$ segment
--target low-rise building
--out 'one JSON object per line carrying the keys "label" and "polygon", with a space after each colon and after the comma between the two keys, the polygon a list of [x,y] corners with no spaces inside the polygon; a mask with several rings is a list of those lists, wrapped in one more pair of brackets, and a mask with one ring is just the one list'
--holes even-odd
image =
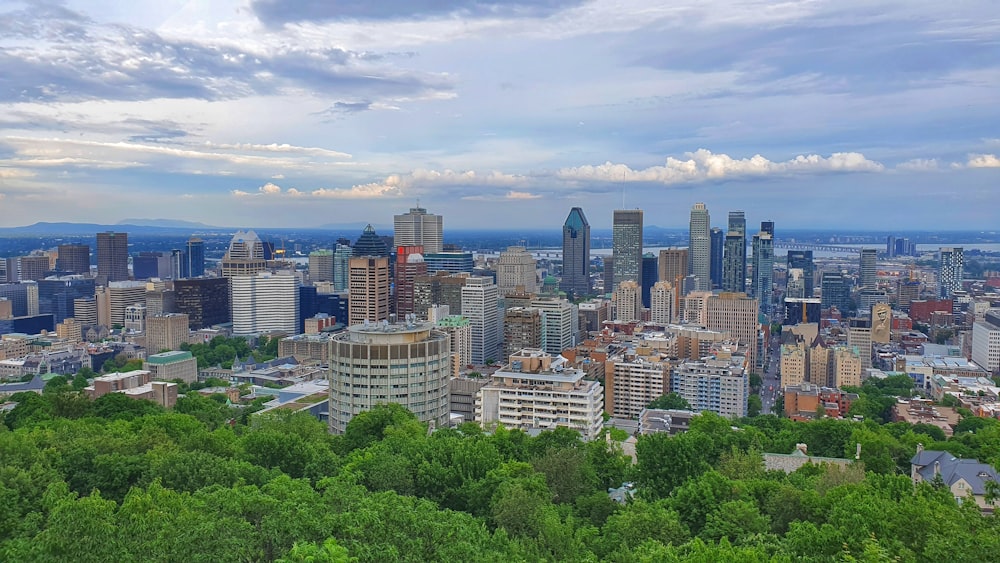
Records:
{"label": "low-rise building", "polygon": [[1000,482],[1000,477],[997,472],[991,465],[982,463],[975,459],[960,459],[945,451],[924,450],[922,445],[918,445],[917,453],[911,460],[911,478],[914,483],[941,481],[949,490],[957,502],[962,503],[971,499],[986,514],[994,512],[996,500],[987,500],[989,490],[986,484]]}
{"label": "low-rise building", "polygon": [[638,434],[646,435],[661,432],[667,432],[672,435],[687,431],[693,418],[701,414],[692,410],[669,409],[643,409],[638,418]]}
{"label": "low-rise building", "polygon": [[562,427],[577,430],[585,440],[594,439],[600,434],[603,422],[602,387],[598,382],[586,380],[582,370],[567,367],[565,357],[548,355],[544,350],[527,349],[510,356],[510,363],[494,373],[492,380],[477,393],[475,409],[476,420],[488,428],[499,425],[509,429],[544,430]]}
{"label": "low-rise building", "polygon": [[187,383],[195,383],[198,379],[198,372],[197,359],[188,351],[170,351],[151,355],[144,361],[143,368],[150,372],[152,381],[171,381],[179,379]]}
{"label": "low-rise building", "polygon": [[91,399],[96,399],[109,393],[122,393],[130,398],[137,399],[150,400],[166,408],[171,408],[175,405],[178,394],[178,388],[176,383],[152,381],[150,372],[145,370],[135,370],[129,372],[117,373],[96,377],[91,385],[84,389]]}
{"label": "low-rise building", "polygon": [[897,422],[906,422],[910,424],[916,424],[920,423],[932,425],[941,429],[948,438],[954,434],[954,426],[959,422],[961,417],[954,408],[939,406],[935,406],[931,401],[923,399],[898,399],[892,410],[892,421]]}

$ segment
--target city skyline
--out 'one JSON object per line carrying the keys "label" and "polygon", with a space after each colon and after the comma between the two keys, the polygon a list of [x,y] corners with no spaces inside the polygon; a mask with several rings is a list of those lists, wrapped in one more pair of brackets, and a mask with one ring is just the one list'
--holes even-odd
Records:
{"label": "city skyline", "polygon": [[959,14],[948,5],[817,1],[772,9],[757,1],[656,3],[646,0],[612,1],[378,3],[241,0],[206,3],[181,0],[125,4],[102,0],[69,0],[64,3],[7,2],[0,10],[5,73],[0,82],[0,228],[50,221],[113,223],[144,215],[219,226],[317,226],[363,219],[379,225],[416,204],[447,218],[449,228],[480,227],[484,219],[513,228],[559,224],[571,207],[584,207],[594,228],[610,227],[612,217],[596,210],[642,207],[656,226],[683,227],[692,203],[775,219],[785,228],[990,229],[1000,192],[994,188],[1000,173],[1000,107],[994,103],[1000,79],[991,41],[1000,20],[987,0],[967,2]]}

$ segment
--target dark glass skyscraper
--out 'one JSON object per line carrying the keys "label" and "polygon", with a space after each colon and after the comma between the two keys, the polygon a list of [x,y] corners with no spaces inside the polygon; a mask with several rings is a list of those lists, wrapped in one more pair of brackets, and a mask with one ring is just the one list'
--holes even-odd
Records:
{"label": "dark glass skyscraper", "polygon": [[653,286],[658,280],[658,260],[656,255],[652,253],[645,253],[642,257],[641,290],[641,298],[644,308],[651,308],[651,290]]}
{"label": "dark glass skyscraper", "polygon": [[[643,236],[643,210],[614,210],[613,215],[613,279],[614,286],[625,280],[637,282],[641,282],[641,267]],[[613,291],[613,287],[605,290]]]}
{"label": "dark glass skyscraper", "polygon": [[840,272],[828,272],[823,274],[821,284],[821,306],[825,309],[835,306],[842,312],[847,312],[850,308],[850,283]]}
{"label": "dark glass skyscraper", "polygon": [[218,324],[226,323],[231,321],[229,278],[194,278],[188,279],[175,280],[174,284],[175,294],[175,305],[177,312],[187,314],[189,318],[189,326],[192,330],[196,330]]}
{"label": "dark glass skyscraper", "polygon": [[72,276],[51,277],[37,281],[38,287],[38,302],[40,314],[53,314],[55,323],[62,323],[66,318],[74,317],[74,300],[95,296],[95,280],[77,275]]}
{"label": "dark glass skyscraper", "polygon": [[185,272],[185,277],[204,277],[205,267],[204,240],[194,237],[187,242],[185,256],[186,268],[182,268]]}
{"label": "dark glass skyscraper", "polygon": [[730,211],[728,218],[728,229],[725,237],[724,252],[722,290],[730,292],[746,292],[746,223],[744,211]]}
{"label": "dark glass skyscraper", "polygon": [[73,274],[87,275],[90,271],[90,246],[86,244],[62,244],[58,246],[58,255],[56,265],[56,270]]}
{"label": "dark glass skyscraper", "polygon": [[590,226],[582,209],[573,206],[563,226],[562,278],[560,282],[560,290],[575,296],[591,294],[590,271],[591,232]]}
{"label": "dark glass skyscraper", "polygon": [[128,233],[110,232],[97,233],[97,275],[104,281],[125,281],[129,280],[128,265]]}
{"label": "dark glass skyscraper", "polygon": [[[813,251],[809,250],[789,250],[786,257],[787,263],[787,268],[789,272],[793,269],[801,269],[803,274],[804,288],[803,297],[809,298],[813,296],[814,292],[814,281],[815,269],[813,259]],[[790,273],[788,279],[792,278]],[[786,286],[786,297],[787,295],[787,284]]]}
{"label": "dark glass skyscraper", "polygon": [[371,224],[367,225],[362,234],[353,246],[353,256],[358,257],[366,256],[383,257],[390,256],[389,249],[384,240],[376,233]]}
{"label": "dark glass skyscraper", "polygon": [[720,228],[713,227],[710,232],[711,243],[710,268],[710,275],[713,288],[722,288],[723,267],[724,249],[725,235]]}

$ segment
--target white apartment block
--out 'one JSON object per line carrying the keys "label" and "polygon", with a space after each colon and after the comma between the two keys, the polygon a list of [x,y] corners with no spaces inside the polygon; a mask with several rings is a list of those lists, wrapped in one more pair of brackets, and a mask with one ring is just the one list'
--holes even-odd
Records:
{"label": "white apartment block", "polygon": [[551,355],[559,355],[565,350],[577,345],[580,331],[578,306],[564,299],[539,298],[530,301],[530,307],[539,309],[541,313],[541,348]]}
{"label": "white apartment block", "polygon": [[676,318],[675,301],[675,292],[673,286],[670,282],[662,281],[657,281],[651,289],[650,302],[650,321],[655,324],[668,324],[674,322]]}
{"label": "white apartment block", "polygon": [[673,370],[671,377],[671,390],[685,399],[696,412],[706,411],[714,412],[722,416],[737,418],[746,416],[749,391],[749,379],[742,367],[742,358],[733,355],[733,359],[710,359],[702,361],[689,361],[683,363]]}
{"label": "white apartment block", "polygon": [[654,362],[638,357],[627,360],[623,356],[605,361],[605,411],[615,417],[634,419],[654,400],[669,391],[669,365],[659,362]]}
{"label": "white apartment block", "polygon": [[984,320],[975,322],[972,331],[972,361],[980,367],[994,374],[1000,372],[1000,309],[991,309],[985,313]]}
{"label": "white apartment block", "polygon": [[562,427],[577,430],[586,441],[599,437],[603,424],[602,386],[597,382],[584,379],[584,371],[567,367],[565,358],[552,356],[541,350],[523,350],[510,357],[510,363],[494,374],[491,381],[477,392],[475,404],[475,418],[485,429],[499,425],[508,429],[533,430],[549,430]]}

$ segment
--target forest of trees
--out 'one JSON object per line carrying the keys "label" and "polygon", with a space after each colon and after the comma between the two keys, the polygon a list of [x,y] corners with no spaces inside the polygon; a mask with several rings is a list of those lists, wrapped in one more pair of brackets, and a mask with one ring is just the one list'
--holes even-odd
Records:
{"label": "forest of trees", "polygon": [[[39,395],[27,393],[12,397],[19,403],[0,422],[0,561],[35,561],[539,561],[989,561],[1000,552],[1000,519],[982,515],[971,502],[958,503],[946,489],[927,484],[914,488],[908,476],[908,462],[917,444],[995,463],[1000,460],[1000,423],[982,419],[964,419],[951,440],[932,427],[832,420],[798,423],[768,415],[736,422],[708,414],[693,419],[690,431],[674,437],[658,434],[638,439],[636,465],[606,440],[583,443],[574,432],[561,430],[534,436],[501,429],[489,435],[473,424],[431,433],[406,410],[391,404],[355,417],[344,436],[329,435],[324,425],[307,415],[240,416],[223,402],[191,394],[168,412],[151,403],[110,394],[90,402],[67,380]],[[806,443],[814,456],[853,457],[856,443],[861,443],[864,469],[809,465],[791,474],[764,471],[761,451],[790,453],[797,443]],[[607,490],[634,481],[635,498],[622,506],[610,500]]]}

